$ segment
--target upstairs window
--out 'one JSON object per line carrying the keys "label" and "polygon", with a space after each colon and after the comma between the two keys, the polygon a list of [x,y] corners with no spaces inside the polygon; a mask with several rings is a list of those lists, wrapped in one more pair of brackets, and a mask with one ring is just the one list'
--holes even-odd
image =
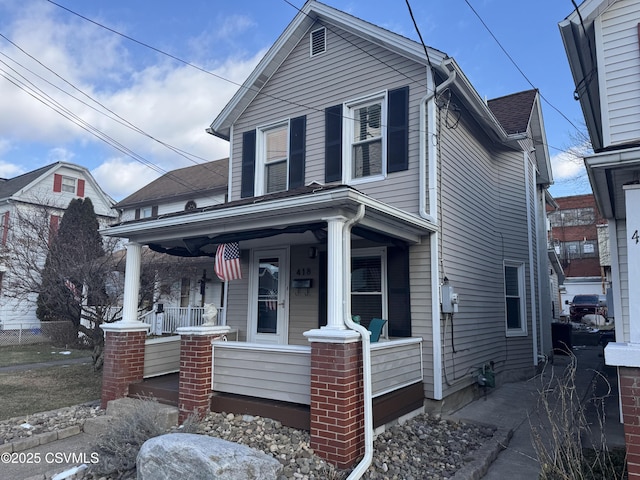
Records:
{"label": "upstairs window", "polygon": [[383,146],[383,130],[382,126],[386,121],[386,111],[383,110],[384,96],[366,102],[348,106],[347,119],[344,123],[347,134],[344,136],[350,140],[346,147],[348,149],[345,153],[349,161],[345,170],[346,176],[345,181],[382,175],[385,170],[386,158]]}
{"label": "upstairs window", "polygon": [[156,205],[154,206],[147,206],[135,209],[135,219],[153,218],[158,216],[158,206]]}
{"label": "upstairs window", "polygon": [[409,86],[382,92],[373,95],[330,107],[325,109],[325,183],[338,182],[351,184],[384,179],[388,174],[408,170],[409,166],[408,148],[409,104]]}
{"label": "upstairs window", "polygon": [[73,177],[68,176],[64,176],[60,174],[54,174],[53,191],[57,193],[63,192],[72,194],[80,197],[84,197],[85,185],[85,179],[77,179]]}
{"label": "upstairs window", "polygon": [[289,124],[287,123],[274,126],[259,130],[260,137],[259,142],[260,144],[258,162],[261,167],[257,172],[257,191],[266,194],[287,190],[288,164],[288,152]]}
{"label": "upstairs window", "polygon": [[300,187],[304,185],[305,177],[306,135],[306,116],[301,116],[245,132],[242,136],[241,198],[256,196],[283,191]]}

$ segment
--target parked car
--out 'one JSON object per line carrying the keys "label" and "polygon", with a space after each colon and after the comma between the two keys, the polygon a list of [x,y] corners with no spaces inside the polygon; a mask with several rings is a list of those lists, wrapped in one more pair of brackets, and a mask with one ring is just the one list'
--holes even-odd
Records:
{"label": "parked car", "polygon": [[570,320],[576,322],[581,322],[585,315],[600,315],[606,318],[607,317],[606,304],[606,299],[602,300],[598,294],[582,294],[580,295],[575,295],[572,301],[568,302],[570,306]]}

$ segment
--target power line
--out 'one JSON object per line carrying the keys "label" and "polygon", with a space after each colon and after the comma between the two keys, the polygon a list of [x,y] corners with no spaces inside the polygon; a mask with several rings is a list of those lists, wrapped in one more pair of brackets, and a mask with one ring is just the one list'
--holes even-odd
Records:
{"label": "power line", "polygon": [[540,90],[536,88],[523,71],[508,52],[482,18],[468,0],[464,0],[465,2],[476,16],[503,52],[518,71],[529,84],[534,89],[538,90],[541,98],[559,114],[578,131],[580,130],[568,117],[545,97]]}

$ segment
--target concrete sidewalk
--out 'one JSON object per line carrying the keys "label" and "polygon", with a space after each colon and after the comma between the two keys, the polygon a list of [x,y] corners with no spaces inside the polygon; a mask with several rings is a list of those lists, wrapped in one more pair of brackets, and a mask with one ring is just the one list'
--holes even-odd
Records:
{"label": "concrete sidewalk", "polygon": [[[529,480],[539,478],[540,468],[532,438],[532,424],[541,427],[539,431],[546,432],[541,420],[536,415],[536,408],[542,386],[548,385],[552,377],[562,375],[570,361],[570,357],[555,355],[554,364],[548,367],[543,374],[530,380],[505,384],[489,392],[486,397],[480,398],[449,416],[454,419],[493,425],[499,428],[497,438],[502,449],[494,460],[486,458],[479,459],[479,464],[484,465],[479,472],[476,466],[473,478],[483,478],[487,480]],[[605,425],[607,447],[624,446],[623,425],[620,421],[618,404],[617,376],[614,368],[604,366],[602,346],[577,346],[573,349],[577,364],[575,379],[575,388],[585,408],[586,419],[590,429],[583,437],[583,446],[600,446],[600,431],[597,410],[590,401],[596,396],[604,397]],[[605,379],[609,382],[612,390],[608,389]],[[492,452],[485,452],[481,454],[486,456]],[[484,477],[477,477],[478,472]]]}

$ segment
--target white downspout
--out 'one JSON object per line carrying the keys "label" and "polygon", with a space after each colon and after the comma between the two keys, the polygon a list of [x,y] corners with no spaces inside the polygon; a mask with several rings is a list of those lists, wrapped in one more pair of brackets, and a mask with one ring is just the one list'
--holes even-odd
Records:
{"label": "white downspout", "polygon": [[[437,134],[436,128],[435,83],[432,75],[427,70],[427,94],[420,100],[419,173],[419,216],[438,226],[438,196],[437,167],[438,163]],[[442,371],[441,348],[439,285],[439,233],[436,231],[430,234],[430,258],[433,331],[433,362],[434,372]],[[442,375],[434,375],[434,397],[437,401],[442,399]],[[453,69],[446,80],[437,87],[443,89],[455,80],[456,73]],[[429,211],[427,211],[427,197],[429,201]],[[428,187],[426,180],[428,173]]]}
{"label": "white downspout", "polygon": [[350,285],[351,246],[350,241],[351,228],[364,217],[365,206],[361,203],[355,216],[346,222],[343,229],[343,302],[343,314],[345,325],[359,334],[362,340],[363,378],[365,452],[363,457],[350,474],[347,480],[359,480],[371,464],[373,457],[373,423],[372,400],[370,340],[370,332],[364,327],[353,322],[351,316],[351,304]]}
{"label": "white downspout", "polygon": [[528,246],[529,266],[530,300],[531,302],[532,321],[533,353],[533,364],[538,365],[538,349],[537,326],[537,314],[535,290],[535,283],[533,249],[530,200],[531,198],[531,177],[529,168],[530,164],[530,154],[526,150],[523,154],[524,160],[525,175],[526,209]]}

